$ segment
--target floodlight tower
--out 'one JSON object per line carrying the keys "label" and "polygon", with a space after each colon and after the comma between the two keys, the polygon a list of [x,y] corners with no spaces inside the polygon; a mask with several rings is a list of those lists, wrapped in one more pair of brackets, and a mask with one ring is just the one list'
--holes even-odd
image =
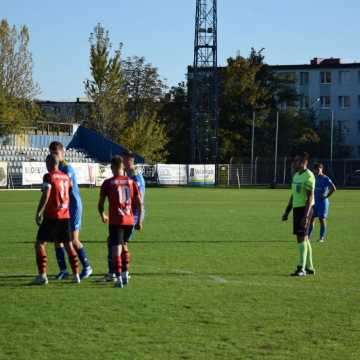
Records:
{"label": "floodlight tower", "polygon": [[217,0],[197,0],[196,5],[195,33],[194,54],[194,59],[190,87],[192,98],[192,158],[193,163],[217,163],[218,159],[218,87],[217,64]]}

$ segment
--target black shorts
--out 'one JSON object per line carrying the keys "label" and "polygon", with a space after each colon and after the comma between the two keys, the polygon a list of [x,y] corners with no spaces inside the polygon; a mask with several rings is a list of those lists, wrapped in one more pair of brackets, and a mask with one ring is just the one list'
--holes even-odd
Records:
{"label": "black shorts", "polygon": [[309,235],[311,220],[313,212],[313,206],[311,209],[309,215],[309,220],[306,226],[305,227],[301,224],[305,216],[305,211],[306,207],[299,207],[293,209],[293,234],[296,235],[304,237],[305,236]]}
{"label": "black shorts", "polygon": [[109,240],[112,246],[113,245],[122,245],[128,242],[132,234],[133,229],[133,225],[109,225]]}
{"label": "black shorts", "polygon": [[70,219],[62,219],[44,218],[38,230],[37,237],[37,241],[50,242],[71,242],[71,234]]}

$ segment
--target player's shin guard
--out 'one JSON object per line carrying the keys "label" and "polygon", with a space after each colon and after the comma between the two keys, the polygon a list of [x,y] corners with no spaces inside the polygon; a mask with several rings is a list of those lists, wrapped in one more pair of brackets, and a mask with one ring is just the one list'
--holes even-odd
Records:
{"label": "player's shin guard", "polygon": [[117,254],[112,260],[114,266],[113,267],[113,272],[116,274],[116,278],[117,277],[121,276],[122,266],[122,260],[121,255],[117,256]]}
{"label": "player's shin guard", "polygon": [[123,250],[121,255],[122,257],[122,272],[127,272],[129,271],[130,257],[130,252],[127,250]]}
{"label": "player's shin guard", "polygon": [[112,246],[110,241],[109,240],[107,244],[108,248],[108,253],[107,257],[108,263],[108,273],[111,274],[113,273],[112,258]]}
{"label": "player's shin guard", "polygon": [[324,238],[326,233],[326,225],[322,225],[321,223],[320,228],[320,238]]}
{"label": "player's shin guard", "polygon": [[312,254],[312,248],[311,244],[309,240],[307,240],[307,258],[306,265],[307,263],[307,268],[311,270],[314,270]]}
{"label": "player's shin guard", "polygon": [[299,260],[299,267],[300,265],[303,271],[304,271],[306,267],[307,255],[308,250],[307,241],[302,241],[304,242],[299,243],[299,251],[300,255]]}
{"label": "player's shin guard", "polygon": [[65,272],[67,269],[65,257],[65,251],[64,247],[56,247],[55,250],[56,258],[58,266],[60,270],[61,271]]}
{"label": "player's shin guard", "polygon": [[85,269],[91,266],[90,265],[90,264],[85,251],[84,247],[77,249],[77,254],[79,259],[81,263],[83,268]]}
{"label": "player's shin guard", "polygon": [[78,258],[75,250],[74,249],[70,249],[72,250],[69,250],[68,255],[69,259],[73,274],[77,274],[79,273],[79,269]]}
{"label": "player's shin guard", "polygon": [[39,274],[46,274],[47,264],[47,255],[45,249],[41,247],[38,247],[36,250],[36,257],[38,270]]}

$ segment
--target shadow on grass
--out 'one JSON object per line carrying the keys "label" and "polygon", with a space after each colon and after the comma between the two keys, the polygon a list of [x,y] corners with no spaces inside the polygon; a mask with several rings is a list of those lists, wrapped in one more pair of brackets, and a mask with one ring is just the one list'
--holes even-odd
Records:
{"label": "shadow on grass", "polygon": [[[131,240],[130,243],[135,245],[139,245],[146,244],[144,245],[161,244],[193,244],[252,244],[292,244],[293,246],[293,242],[286,240],[217,240],[219,241],[211,240],[204,240],[206,241],[198,240],[170,240],[168,241],[164,240],[144,241],[136,240],[138,241]],[[82,241],[82,243],[87,244],[101,244],[106,245],[106,241],[102,240],[89,240],[85,241]],[[35,241],[18,241],[14,243],[21,244],[33,244]]]}

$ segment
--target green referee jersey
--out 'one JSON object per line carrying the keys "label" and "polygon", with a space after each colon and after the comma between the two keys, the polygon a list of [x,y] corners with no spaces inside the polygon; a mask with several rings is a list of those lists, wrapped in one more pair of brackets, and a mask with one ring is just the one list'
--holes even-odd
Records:
{"label": "green referee jersey", "polygon": [[[293,204],[293,208],[303,207],[306,206],[307,198],[307,191],[315,191],[315,177],[313,173],[307,168],[304,172],[300,173],[301,172],[296,172],[292,180],[292,186]],[[311,204],[314,205],[314,196]]]}

